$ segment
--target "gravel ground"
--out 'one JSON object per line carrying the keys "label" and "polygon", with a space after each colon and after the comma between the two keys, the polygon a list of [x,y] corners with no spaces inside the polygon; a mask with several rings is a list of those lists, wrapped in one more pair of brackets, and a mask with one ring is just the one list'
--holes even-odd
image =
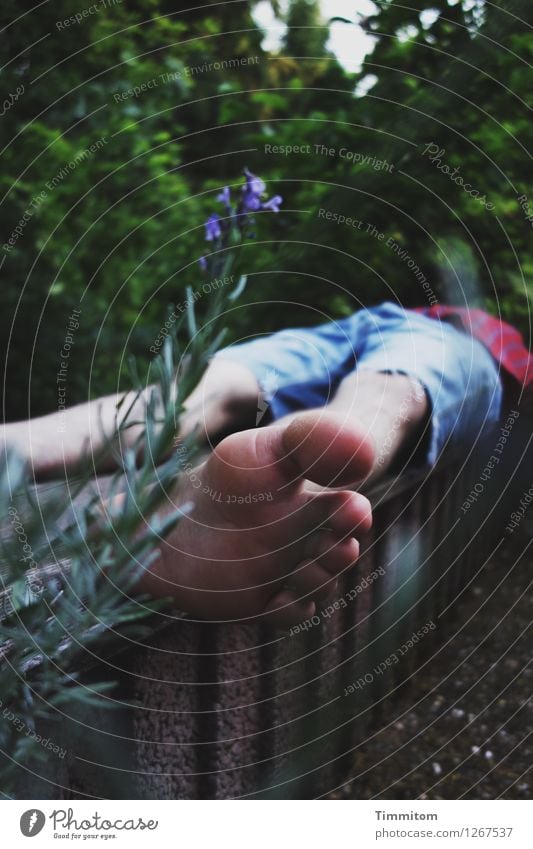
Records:
{"label": "gravel ground", "polygon": [[533,527],[523,526],[494,554],[474,587],[456,604],[457,610],[448,626],[450,642],[415,678],[383,719],[389,727],[373,730],[374,737],[354,757],[353,778],[332,798],[435,799],[527,799],[533,796],[533,700],[532,633],[533,594],[531,584],[533,573]]}

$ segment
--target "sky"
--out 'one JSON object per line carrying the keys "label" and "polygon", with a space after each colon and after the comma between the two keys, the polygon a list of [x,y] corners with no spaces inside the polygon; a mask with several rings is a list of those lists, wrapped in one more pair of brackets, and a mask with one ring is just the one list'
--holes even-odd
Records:
{"label": "sky", "polygon": [[[335,22],[330,27],[330,38],[327,46],[334,53],[341,64],[349,71],[356,72],[360,70],[363,59],[373,48],[374,39],[357,26]],[[339,16],[355,22],[375,12],[377,7],[371,0],[321,0],[322,15],[326,21],[334,17]],[[270,50],[277,50],[286,27],[275,19],[269,0],[262,0],[255,8],[254,16],[257,22],[265,31],[264,48]],[[483,19],[485,0],[462,0],[464,9],[474,11],[476,26],[480,25]],[[426,27],[432,24],[438,11],[429,7],[420,14],[422,25]],[[356,93],[362,94],[372,83],[373,75],[368,75],[368,79]],[[401,39],[412,37],[413,33],[407,31],[396,35]],[[285,11],[288,6],[288,0],[281,0],[280,5]],[[455,6],[461,0],[448,0],[448,6]]]}
{"label": "sky", "polygon": [[[372,49],[374,39],[357,26],[336,22],[331,25],[331,35],[327,46],[337,57],[340,63],[349,71],[359,71],[364,56]],[[336,16],[340,16],[356,22],[360,16],[364,17],[376,11],[376,5],[370,0],[321,0],[322,14],[326,20]],[[269,1],[264,0],[255,7],[254,17],[266,33],[264,48],[274,50],[278,47],[285,28],[275,19]],[[288,2],[281,2],[282,8],[286,8]]]}

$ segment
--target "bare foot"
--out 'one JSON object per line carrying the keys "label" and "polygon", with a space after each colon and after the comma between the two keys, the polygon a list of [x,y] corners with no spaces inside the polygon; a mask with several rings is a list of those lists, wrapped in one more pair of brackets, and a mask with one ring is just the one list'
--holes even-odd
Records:
{"label": "bare foot", "polygon": [[191,473],[175,499],[177,505],[191,500],[195,507],[162,545],[159,558],[142,577],[140,589],[158,597],[172,597],[176,605],[194,616],[213,620],[264,617],[273,624],[284,626],[314,614],[315,604],[335,591],[337,576],[356,563],[360,547],[354,535],[371,527],[371,508],[367,498],[353,491],[326,490],[319,493],[306,490],[306,479],[322,486],[348,486],[365,477],[373,464],[373,447],[357,427],[347,427],[344,417],[321,410],[302,413],[290,422],[237,433],[223,440],[206,462]]}

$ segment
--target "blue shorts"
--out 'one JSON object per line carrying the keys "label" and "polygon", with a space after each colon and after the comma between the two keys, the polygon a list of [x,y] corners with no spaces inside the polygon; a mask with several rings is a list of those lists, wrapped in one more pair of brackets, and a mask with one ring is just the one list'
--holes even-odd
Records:
{"label": "blue shorts", "polygon": [[425,460],[432,466],[446,447],[470,448],[484,429],[499,421],[502,403],[502,389],[496,362],[480,342],[454,326],[405,309],[390,301],[375,307],[361,310],[346,318],[309,328],[288,329],[223,349],[215,356],[236,361],[250,369],[260,385],[263,403],[273,421],[296,411],[325,406],[331,401],[341,381],[356,369],[403,373],[419,381],[424,388],[430,403],[430,429]]}

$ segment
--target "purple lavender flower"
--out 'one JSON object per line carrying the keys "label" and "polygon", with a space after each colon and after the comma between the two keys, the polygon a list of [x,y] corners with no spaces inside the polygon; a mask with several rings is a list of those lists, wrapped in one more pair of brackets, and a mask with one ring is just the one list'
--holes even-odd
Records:
{"label": "purple lavender flower", "polygon": [[275,195],[264,203],[262,204],[261,209],[264,210],[270,210],[276,213],[279,212],[279,208],[281,203],[283,202],[283,198],[279,195]]}
{"label": "purple lavender flower", "polygon": [[213,241],[221,237],[222,233],[220,225],[220,219],[217,214],[213,213],[209,217],[206,223],[205,222],[206,236],[205,234],[206,241]]}
{"label": "purple lavender flower", "polygon": [[245,166],[244,171],[246,179],[246,183],[243,188],[243,192],[255,195],[260,196],[265,192],[266,186],[263,180],[255,175]]}
{"label": "purple lavender flower", "polygon": [[[217,242],[217,248],[227,249],[234,239],[239,242],[243,237],[254,238],[253,228],[255,223],[254,214],[259,211],[268,210],[277,213],[283,200],[280,195],[275,195],[271,198],[263,200],[266,193],[266,183],[245,166],[244,171],[245,180],[238,203],[234,207],[231,203],[231,192],[229,187],[225,186],[217,195],[217,200],[223,204],[227,214],[222,218],[216,213],[212,213],[205,224],[205,235],[206,241]],[[199,263],[202,270],[217,273],[218,265],[223,264],[226,258],[211,254],[199,258]]]}
{"label": "purple lavender flower", "polygon": [[227,209],[231,209],[231,193],[229,187],[225,186],[221,192],[217,196],[217,200],[224,204]]}
{"label": "purple lavender flower", "polygon": [[243,191],[243,194],[241,202],[241,212],[246,213],[251,212],[255,212],[261,208],[261,201],[260,196],[248,191]]}
{"label": "purple lavender flower", "polygon": [[246,167],[244,169],[245,179],[245,183],[242,189],[242,196],[239,211],[245,213],[257,211],[261,208],[261,197],[266,190],[266,186],[263,180],[256,176]]}

